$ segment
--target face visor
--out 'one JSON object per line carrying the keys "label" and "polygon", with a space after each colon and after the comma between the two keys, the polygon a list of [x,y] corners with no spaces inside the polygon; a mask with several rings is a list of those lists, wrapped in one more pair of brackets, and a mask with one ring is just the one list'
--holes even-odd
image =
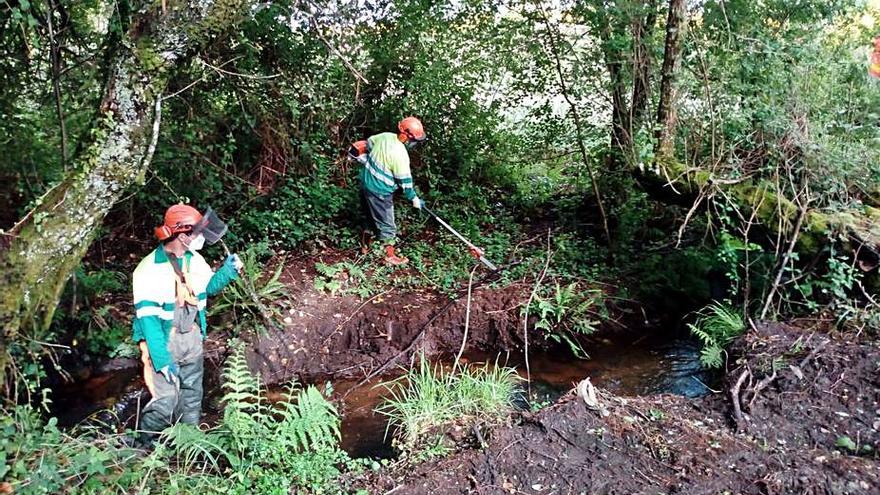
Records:
{"label": "face visor", "polygon": [[194,227],[190,235],[194,237],[199,235],[203,236],[207,244],[212,245],[219,241],[228,231],[228,226],[223,222],[212,208],[208,207],[202,218]]}

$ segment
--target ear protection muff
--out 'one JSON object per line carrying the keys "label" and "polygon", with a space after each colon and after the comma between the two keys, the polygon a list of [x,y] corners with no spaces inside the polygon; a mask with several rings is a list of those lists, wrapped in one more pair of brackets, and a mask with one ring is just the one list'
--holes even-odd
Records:
{"label": "ear protection muff", "polygon": [[161,241],[163,241],[171,237],[173,233],[172,229],[166,225],[162,225],[154,229],[154,232],[157,238]]}

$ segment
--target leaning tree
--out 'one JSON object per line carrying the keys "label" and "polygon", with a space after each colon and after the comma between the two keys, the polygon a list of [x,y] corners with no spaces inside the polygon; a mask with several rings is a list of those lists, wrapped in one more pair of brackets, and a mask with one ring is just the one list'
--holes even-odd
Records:
{"label": "leaning tree", "polygon": [[221,35],[250,12],[247,0],[164,0],[160,2],[137,1],[130,22],[123,36],[106,45],[111,52],[102,99],[94,120],[90,140],[82,145],[70,171],[60,183],[45,193],[31,212],[10,232],[6,233],[7,244],[0,251],[0,380],[5,382],[14,366],[14,347],[27,343],[39,345],[39,337],[49,327],[64,285],[92,242],[106,214],[125,190],[142,179],[151,160],[159,134],[162,97],[172,70],[209,41]]}

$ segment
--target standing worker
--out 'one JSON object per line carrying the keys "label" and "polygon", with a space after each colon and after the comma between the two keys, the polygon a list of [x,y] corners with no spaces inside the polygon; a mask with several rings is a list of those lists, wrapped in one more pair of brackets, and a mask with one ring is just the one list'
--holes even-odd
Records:
{"label": "standing worker", "polygon": [[145,406],[140,422],[140,430],[146,432],[142,438],[148,442],[159,432],[178,421],[194,425],[200,422],[204,370],[203,341],[206,336],[206,298],[216,294],[237,277],[242,265],[237,255],[230,254],[215,273],[198,251],[205,243],[205,237],[200,233],[209,228],[208,221],[199,211],[189,205],[177,204],[167,209],[163,224],[155,229],[155,234],[162,243],[139,263],[133,274],[133,296],[136,315],[133,325],[133,339],[138,344],[144,366],[144,379],[151,396],[150,402]]}
{"label": "standing worker", "polygon": [[361,243],[366,253],[371,230],[384,245],[384,259],[387,264],[397,266],[404,264],[409,260],[396,254],[395,247],[397,228],[395,222],[393,202],[393,194],[399,188],[416,209],[421,209],[423,203],[415,191],[410,168],[410,158],[407,150],[426,139],[426,134],[420,120],[415,117],[406,117],[398,123],[398,134],[389,132],[377,134],[365,140],[354,143],[349,150],[349,155],[363,165],[359,175],[361,190],[361,203],[366,221]]}

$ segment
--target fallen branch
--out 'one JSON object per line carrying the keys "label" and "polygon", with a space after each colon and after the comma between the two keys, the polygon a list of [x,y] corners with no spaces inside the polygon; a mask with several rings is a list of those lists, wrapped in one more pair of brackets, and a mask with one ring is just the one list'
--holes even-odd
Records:
{"label": "fallen branch", "polygon": [[794,227],[792,236],[790,240],[789,245],[778,270],[761,312],[760,318],[764,319],[772,303],[776,292],[780,284],[782,277],[795,249],[802,225],[807,213],[807,206],[809,202],[809,197],[807,200],[802,204]]}
{"label": "fallen branch", "polygon": [[751,389],[748,391],[753,395],[748,405],[749,410],[751,411],[752,406],[755,401],[758,397],[761,391],[772,383],[777,377],[777,371],[774,367],[771,375],[764,378],[760,381]]}

